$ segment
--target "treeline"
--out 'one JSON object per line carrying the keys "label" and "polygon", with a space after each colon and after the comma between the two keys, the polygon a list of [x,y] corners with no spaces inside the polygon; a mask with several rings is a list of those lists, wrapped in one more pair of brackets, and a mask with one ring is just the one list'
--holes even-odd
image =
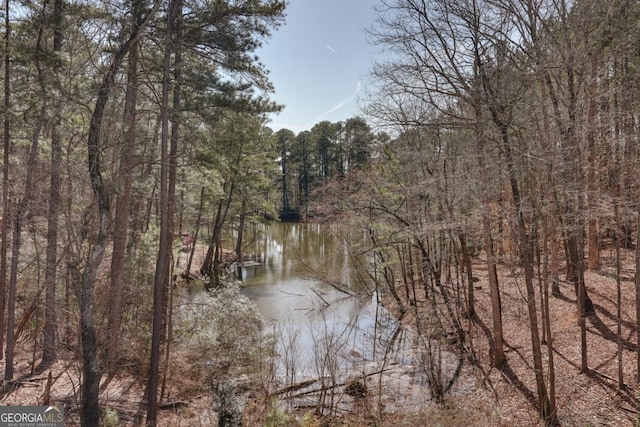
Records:
{"label": "treeline", "polygon": [[[433,313],[416,325],[424,337],[453,329],[461,353],[471,351],[469,323],[475,316],[473,257],[482,253],[490,284],[492,319],[492,366],[503,369],[508,363],[503,336],[500,263],[511,262],[524,280],[538,408],[547,425],[558,425],[561,415],[555,403],[553,351],[549,307],[565,278],[575,294],[581,336],[579,366],[585,374],[591,369],[585,320],[596,304],[584,280],[586,270],[601,268],[600,254],[605,240],[618,249],[638,247],[640,153],[638,117],[640,50],[639,5],[628,1],[500,0],[378,1],[380,20],[369,30],[371,39],[390,53],[385,62],[374,66],[364,116],[337,123],[323,122],[301,133],[269,130],[266,115],[281,108],[269,100],[271,85],[254,52],[283,21],[285,2],[273,0],[190,2],[186,0],[74,3],[59,0],[4,5],[2,219],[0,233],[0,351],[4,358],[7,390],[13,384],[16,346],[33,337],[32,363],[45,370],[69,347],[82,360],[81,421],[86,427],[100,424],[98,397],[101,378],[115,375],[121,361],[128,360],[147,381],[147,425],[156,425],[162,354],[171,355],[171,293],[180,236],[191,244],[185,275],[193,269],[214,280],[224,262],[223,240],[232,235],[237,253],[242,254],[245,223],[291,211],[345,224],[355,236],[350,247],[366,278],[390,295],[402,315],[426,301]],[[438,348],[430,347],[434,394],[440,400],[447,389],[438,382]],[[204,242],[209,249],[201,266],[192,265],[194,242]],[[640,274],[635,273],[636,319],[640,318]],[[616,381],[622,389],[629,375],[620,368]],[[640,252],[635,255],[635,271],[640,270]],[[620,309],[620,270],[616,302]],[[621,344],[616,359],[621,367]]]}
{"label": "treeline", "polygon": [[379,155],[379,149],[389,140],[389,136],[383,132],[374,133],[370,126],[363,118],[355,117],[342,122],[333,123],[326,121],[318,123],[310,130],[301,132],[296,135],[288,129],[281,129],[276,134],[280,151],[281,180],[280,185],[282,195],[280,204],[282,213],[293,212],[309,214],[309,204],[314,200],[313,191],[332,181],[343,179],[366,166],[371,160]]}
{"label": "treeline", "polygon": [[[61,357],[81,360],[82,383],[77,395],[82,426],[99,426],[104,407],[98,401],[101,379],[114,377],[124,361],[147,382],[147,425],[157,424],[158,395],[166,391],[160,382],[160,356],[169,354],[171,316],[170,291],[182,234],[206,243],[210,250],[200,270],[209,277],[220,267],[223,226],[277,212],[278,192],[272,189],[279,176],[277,140],[267,125],[266,114],[281,109],[269,99],[273,87],[254,52],[284,20],[284,0],[191,2],[187,1],[75,2],[56,0],[51,2],[5,3],[2,52],[3,62],[3,125],[2,208],[0,266],[0,353],[4,358],[4,393],[14,386],[16,363],[30,355],[32,368],[42,372]],[[33,349],[25,352],[25,344],[33,342]]]}
{"label": "treeline", "polygon": [[[100,387],[114,378],[124,365],[146,383],[146,424],[157,425],[158,400],[168,395],[169,361],[188,346],[174,336],[181,334],[173,302],[176,279],[199,277],[216,285],[233,249],[238,259],[251,238],[249,225],[289,210],[306,214],[313,192],[332,179],[347,177],[366,166],[386,137],[373,131],[363,119],[355,118],[339,123],[324,122],[297,135],[285,130],[274,132],[268,127],[268,115],[283,108],[270,100],[272,87],[255,51],[284,20],[285,2],[276,0],[191,2],[185,0],[76,3],[57,1],[5,5],[3,101],[2,220],[0,230],[0,354],[4,360],[4,394],[14,386],[19,362],[28,358],[33,372],[44,372],[63,357],[81,361],[81,383],[76,398],[80,422],[83,426],[98,426],[106,414],[99,400]],[[202,381],[197,387],[213,392],[220,379]],[[196,243],[208,248],[202,260],[195,256]],[[194,339],[192,331],[182,332],[182,340]],[[221,363],[233,358],[220,351]],[[250,311],[249,323],[260,316]],[[230,367],[224,378],[237,373]],[[244,345],[238,336],[233,344]]]}
{"label": "treeline", "polygon": [[[379,5],[380,18],[369,35],[391,55],[371,71],[376,86],[367,100],[366,116],[393,136],[366,171],[323,189],[324,204],[369,243],[353,249],[355,254],[367,254],[376,284],[394,300],[401,315],[426,304],[430,314],[416,319],[416,327],[426,338],[453,331],[460,352],[472,354],[470,319],[475,320],[474,256],[480,255],[488,274],[491,299],[491,366],[502,370],[509,365],[503,333],[503,305],[499,264],[509,263],[522,281],[528,319],[532,359],[527,361],[535,381],[536,406],[546,425],[558,425],[563,415],[556,402],[554,352],[549,307],[561,293],[560,282],[566,280],[576,301],[580,336],[577,366],[587,375],[591,369],[586,320],[597,304],[585,284],[585,272],[601,268],[601,251],[605,244],[615,249],[617,294],[605,296],[616,302],[617,343],[617,387],[622,391],[626,383],[640,381],[637,368],[631,372],[623,370],[620,250],[635,248],[636,323],[640,317],[640,253],[638,249],[640,150],[638,126],[639,6],[634,2],[497,0],[493,1],[436,1],[384,0]],[[434,396],[441,398],[446,390],[439,375],[438,350],[432,342],[427,350],[432,357]],[[640,367],[640,345],[636,355]]]}

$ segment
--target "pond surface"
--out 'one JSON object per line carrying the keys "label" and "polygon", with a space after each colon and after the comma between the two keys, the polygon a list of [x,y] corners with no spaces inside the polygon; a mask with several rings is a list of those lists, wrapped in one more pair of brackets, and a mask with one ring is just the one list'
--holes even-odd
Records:
{"label": "pond surface", "polygon": [[[331,227],[318,224],[284,223],[271,223],[258,230],[254,240],[244,253],[255,262],[246,263],[239,271],[243,293],[250,298],[281,339],[280,347],[294,344],[299,359],[298,372],[312,376],[319,348],[326,348],[329,342],[345,359],[374,360],[385,352],[380,343],[391,337],[398,325],[395,319],[385,310],[377,304],[375,292],[363,292],[363,284],[352,279],[347,248]],[[287,349],[280,348],[281,353]]]}
{"label": "pond surface", "polygon": [[352,297],[323,282],[322,276],[346,291],[351,292],[347,250],[337,243],[330,227],[325,227],[318,224],[272,223],[259,230],[254,241],[245,252],[251,260],[241,268],[241,279],[244,292],[259,308],[265,318],[280,321],[283,317],[298,323],[320,315],[319,308],[324,308],[323,314],[347,321],[359,316],[363,310],[374,305],[370,298],[362,299]]}
{"label": "pond surface", "polygon": [[[242,292],[255,303],[277,338],[278,373],[284,385],[298,384],[308,379],[314,379],[310,388],[323,389],[329,377],[331,384],[347,384],[350,378],[359,378],[371,387],[377,387],[387,409],[405,407],[414,409],[431,399],[425,369],[424,342],[413,333],[400,325],[398,321],[377,302],[376,293],[371,290],[372,286],[358,282],[355,278],[367,276],[354,274],[355,269],[350,266],[348,248],[332,227],[318,224],[272,223],[256,230],[255,239],[245,252],[252,260],[237,271],[242,283]],[[457,378],[461,365],[457,357],[442,351],[439,356],[451,362],[443,362],[442,371],[443,378]],[[309,391],[298,393],[306,398]]]}

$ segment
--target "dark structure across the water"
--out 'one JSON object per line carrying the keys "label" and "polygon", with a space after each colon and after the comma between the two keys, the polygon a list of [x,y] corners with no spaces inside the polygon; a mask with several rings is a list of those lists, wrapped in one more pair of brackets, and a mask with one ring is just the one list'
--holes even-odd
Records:
{"label": "dark structure across the water", "polygon": [[300,222],[301,220],[301,214],[299,210],[291,208],[285,208],[287,209],[282,209],[279,214],[279,217],[282,222]]}

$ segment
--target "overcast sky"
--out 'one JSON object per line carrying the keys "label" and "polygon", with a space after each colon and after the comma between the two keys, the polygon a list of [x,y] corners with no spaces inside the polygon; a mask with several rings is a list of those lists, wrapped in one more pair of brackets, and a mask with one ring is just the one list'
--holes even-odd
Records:
{"label": "overcast sky", "polygon": [[326,120],[337,122],[358,115],[357,96],[362,93],[366,77],[371,67],[372,57],[379,49],[368,44],[363,30],[375,21],[374,0],[289,0],[286,21],[257,53],[261,61],[270,72],[270,78],[276,88],[272,99],[286,107],[279,115],[272,116],[271,128],[276,131],[282,128],[290,129],[296,133],[310,129],[319,121]]}

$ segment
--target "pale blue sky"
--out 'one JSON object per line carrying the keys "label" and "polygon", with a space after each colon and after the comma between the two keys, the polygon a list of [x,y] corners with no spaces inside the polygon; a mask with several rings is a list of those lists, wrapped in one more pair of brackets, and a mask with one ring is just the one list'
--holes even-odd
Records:
{"label": "pale blue sky", "polygon": [[319,121],[326,120],[337,122],[358,115],[357,97],[363,93],[366,76],[371,68],[372,60],[378,49],[368,44],[364,29],[372,24],[376,17],[373,0],[289,0],[286,21],[257,53],[261,61],[270,72],[270,78],[276,88],[272,99],[286,107],[280,114],[272,116],[272,121],[269,126],[276,131],[282,128],[290,129],[296,133],[310,129]]}

